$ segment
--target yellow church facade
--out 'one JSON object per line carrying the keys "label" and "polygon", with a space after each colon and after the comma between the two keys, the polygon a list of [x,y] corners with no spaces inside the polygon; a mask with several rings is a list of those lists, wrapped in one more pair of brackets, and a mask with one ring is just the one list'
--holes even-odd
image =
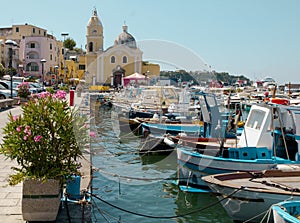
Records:
{"label": "yellow church facade", "polygon": [[152,64],[147,62],[143,62],[142,55],[143,57],[143,52],[138,48],[134,37],[128,32],[128,26],[123,24],[122,32],[115,40],[113,45],[105,50],[103,48],[103,27],[95,8],[93,14],[89,21],[87,26],[86,43],[87,48],[86,57],[86,66],[87,74],[85,78],[87,82],[93,85],[110,85],[117,86],[122,85],[122,78],[131,74],[136,73],[147,75],[147,77],[152,77],[159,76],[160,68],[158,64]]}

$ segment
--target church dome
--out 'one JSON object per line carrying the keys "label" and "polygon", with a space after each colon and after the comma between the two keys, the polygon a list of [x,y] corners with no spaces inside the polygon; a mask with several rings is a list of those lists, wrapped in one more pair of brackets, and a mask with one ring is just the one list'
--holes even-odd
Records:
{"label": "church dome", "polygon": [[128,26],[124,25],[123,28],[123,32],[115,39],[114,44],[115,45],[120,45],[124,44],[132,48],[136,48],[136,43],[135,39],[131,34],[127,32]]}
{"label": "church dome", "polygon": [[93,16],[89,19],[88,26],[102,26],[102,24],[98,17],[96,9],[94,9],[93,14]]}

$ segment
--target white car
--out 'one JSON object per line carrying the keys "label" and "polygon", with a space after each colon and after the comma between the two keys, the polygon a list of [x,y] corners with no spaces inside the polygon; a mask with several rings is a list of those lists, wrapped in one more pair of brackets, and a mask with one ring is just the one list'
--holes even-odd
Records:
{"label": "white car", "polygon": [[[26,82],[29,83],[30,88],[29,89],[30,92],[34,94],[41,92],[40,88],[39,88],[34,84],[36,83]],[[0,85],[4,86],[5,88],[9,90],[11,86],[11,82],[9,81],[5,81],[1,80],[0,83]],[[23,82],[13,82],[12,85],[13,90],[18,91],[18,85],[22,83]]]}
{"label": "white car", "polygon": [[37,91],[34,93],[39,93],[44,91],[43,86],[40,85],[40,84],[32,82],[29,82],[30,86],[30,91],[33,90]]}
{"label": "white car", "polygon": [[[4,99],[9,98],[11,97],[11,91],[10,89],[6,89],[3,85],[0,84],[0,99]],[[18,97],[17,96],[17,91],[13,90],[12,93],[12,97]]]}

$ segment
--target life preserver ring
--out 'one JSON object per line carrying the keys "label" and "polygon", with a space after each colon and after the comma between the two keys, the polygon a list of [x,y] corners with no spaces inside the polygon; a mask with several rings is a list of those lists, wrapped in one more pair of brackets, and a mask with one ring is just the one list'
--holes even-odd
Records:
{"label": "life preserver ring", "polygon": [[285,105],[289,105],[290,103],[289,99],[281,98],[270,98],[270,102],[276,104]]}

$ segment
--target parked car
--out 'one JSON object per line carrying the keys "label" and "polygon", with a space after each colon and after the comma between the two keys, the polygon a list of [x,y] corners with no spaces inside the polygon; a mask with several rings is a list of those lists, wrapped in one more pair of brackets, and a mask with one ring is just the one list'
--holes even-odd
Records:
{"label": "parked car", "polygon": [[[11,91],[10,89],[6,89],[3,85],[0,85],[0,99],[5,99],[10,97],[11,95]],[[12,96],[15,97],[17,97],[17,91],[13,90],[12,92]]]}
{"label": "parked car", "polygon": [[[43,91],[41,87],[35,84],[37,83],[28,82],[30,85],[29,91],[34,94],[38,93]],[[10,81],[2,80],[1,79],[0,84],[3,86],[7,89],[10,89],[11,85],[11,82]],[[13,90],[18,91],[18,85],[22,82],[16,81],[18,82],[14,82],[12,83],[13,87]]]}
{"label": "parked car", "polygon": [[[5,87],[5,88],[9,90],[11,87],[11,82],[6,80],[1,80],[0,83],[1,85]],[[13,90],[16,90],[17,92],[17,86],[21,83],[19,82],[13,82],[12,85]]]}
{"label": "parked car", "polygon": [[42,86],[38,83],[33,82],[29,82],[30,84],[30,88],[35,89],[36,89],[37,93],[39,93],[45,91],[43,87],[44,86]]}

